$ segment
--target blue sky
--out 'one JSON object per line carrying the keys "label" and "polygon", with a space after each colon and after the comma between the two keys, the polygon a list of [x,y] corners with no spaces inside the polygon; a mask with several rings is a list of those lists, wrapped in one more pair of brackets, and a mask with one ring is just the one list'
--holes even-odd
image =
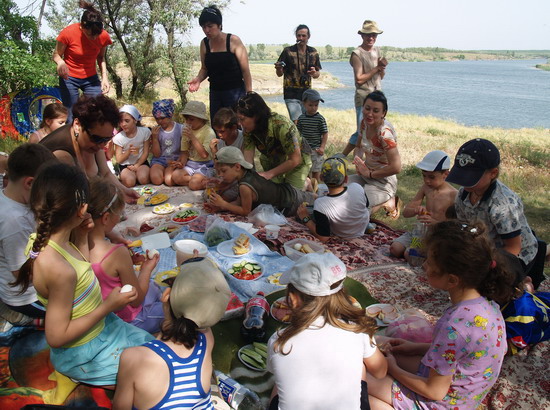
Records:
{"label": "blue sky", "polygon": [[[311,45],[354,46],[361,42],[357,32],[365,19],[376,20],[384,32],[378,39],[377,44],[399,47],[441,47],[455,49],[550,49],[550,0],[377,0],[318,0],[314,1],[286,0],[233,0],[224,12],[224,31],[238,34],[246,44],[273,44],[294,43],[293,29],[300,23],[308,24],[312,32]],[[188,36],[190,43],[198,45],[204,35],[198,25]],[[39,0],[15,0],[22,10],[29,3],[40,4]],[[38,14],[37,6],[34,14]]]}

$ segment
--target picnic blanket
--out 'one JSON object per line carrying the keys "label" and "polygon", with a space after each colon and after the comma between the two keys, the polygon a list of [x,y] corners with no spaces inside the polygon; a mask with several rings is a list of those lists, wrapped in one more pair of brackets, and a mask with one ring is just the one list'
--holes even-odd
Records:
{"label": "picnic blanket", "polygon": [[[389,255],[389,243],[402,233],[376,221],[377,227],[374,233],[352,240],[332,239],[322,245],[341,259],[347,267],[352,283],[362,283],[359,300],[365,306],[376,300],[386,303],[391,303],[401,310],[412,307],[422,309],[435,321],[449,304],[448,295],[430,287],[420,268],[413,268]],[[0,409],[17,409],[28,403],[41,403],[41,391],[52,388],[55,384],[46,377],[52,371],[43,331],[18,327],[0,334]],[[550,409],[550,381],[548,375],[550,343],[544,342],[505,359],[500,377],[484,402],[487,409]],[[214,362],[217,367],[248,386],[265,398],[274,383],[269,374],[254,372],[242,366],[236,356],[236,349],[244,343],[238,334],[239,320],[219,323],[214,329],[217,343],[214,352]],[[264,229],[260,229],[252,238],[253,250],[252,256],[263,265],[267,273],[281,271],[291,266],[292,262],[284,256],[284,243],[295,238],[315,239],[301,223],[289,218],[287,224],[282,227],[277,240],[266,240]],[[80,385],[67,400],[66,405],[111,407],[109,397],[113,393]],[[171,215],[160,216],[152,213],[152,208],[141,205],[129,205],[126,209],[128,219],[119,226],[122,231],[129,227],[139,227],[142,222],[150,222],[157,227],[170,221]],[[269,284],[264,275],[260,280],[247,283],[228,276],[232,288],[242,301],[246,301],[260,289],[268,293],[282,288]],[[200,208],[202,201],[201,192],[194,192],[182,187],[169,188],[163,187],[160,191],[170,195],[170,203],[175,206],[190,201]],[[170,248],[160,249],[161,257],[157,272],[175,267],[175,252]],[[209,251],[209,257],[217,261],[224,270],[233,259],[220,255],[213,246]],[[202,234],[191,231],[185,226],[175,239],[202,239]],[[229,222],[248,221],[243,217],[221,212],[220,217]],[[232,225],[230,234],[234,237],[243,231]],[[268,328],[271,333],[278,324],[269,318]],[[274,301],[280,292],[269,295],[267,300]],[[548,280],[544,285],[548,289]]]}

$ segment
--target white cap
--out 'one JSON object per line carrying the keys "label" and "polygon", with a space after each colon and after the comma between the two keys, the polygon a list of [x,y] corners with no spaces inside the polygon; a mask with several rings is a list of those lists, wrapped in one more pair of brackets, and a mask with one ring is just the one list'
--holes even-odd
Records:
{"label": "white cap", "polygon": [[347,269],[344,263],[333,254],[329,252],[321,254],[315,253],[307,254],[300,258],[291,269],[283,273],[279,280],[280,284],[286,285],[290,283],[300,291],[305,294],[312,296],[326,296],[334,294],[341,290],[343,286],[343,282],[335,288],[331,289],[332,285],[346,278]]}
{"label": "white cap", "polygon": [[439,150],[435,150],[428,153],[423,159],[423,160],[416,165],[420,169],[426,171],[436,171],[449,170],[451,166],[450,158],[448,154],[444,152]]}
{"label": "white cap", "polygon": [[127,104],[122,107],[119,110],[120,113],[127,113],[133,117],[136,121],[141,121],[142,117],[138,110],[135,106]]}

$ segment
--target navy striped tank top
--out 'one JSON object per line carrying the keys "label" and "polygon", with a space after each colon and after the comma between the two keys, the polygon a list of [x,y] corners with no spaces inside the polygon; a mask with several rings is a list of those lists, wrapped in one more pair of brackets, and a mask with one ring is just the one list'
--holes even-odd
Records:
{"label": "navy striped tank top", "polygon": [[205,392],[202,386],[201,379],[201,369],[206,350],[206,337],[203,333],[199,333],[198,340],[191,355],[186,358],[179,357],[173,350],[160,340],[154,340],[146,343],[142,346],[148,347],[160,356],[166,363],[170,372],[170,384],[167,392],[161,401],[151,409],[214,409],[211,399],[210,391]]}

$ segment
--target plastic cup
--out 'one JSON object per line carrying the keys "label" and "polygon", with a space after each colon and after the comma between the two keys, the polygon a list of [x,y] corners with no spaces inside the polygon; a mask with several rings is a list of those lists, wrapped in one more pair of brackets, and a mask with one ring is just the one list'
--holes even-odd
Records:
{"label": "plastic cup", "polygon": [[193,257],[193,252],[195,248],[199,253],[198,257],[204,257],[208,254],[208,249],[205,244],[195,240],[189,239],[185,239],[176,241],[173,246],[176,252],[176,258],[177,266],[179,266],[185,261]]}
{"label": "plastic cup", "polygon": [[273,240],[278,238],[280,227],[276,225],[267,225],[265,226],[266,232],[266,239],[270,239]]}

